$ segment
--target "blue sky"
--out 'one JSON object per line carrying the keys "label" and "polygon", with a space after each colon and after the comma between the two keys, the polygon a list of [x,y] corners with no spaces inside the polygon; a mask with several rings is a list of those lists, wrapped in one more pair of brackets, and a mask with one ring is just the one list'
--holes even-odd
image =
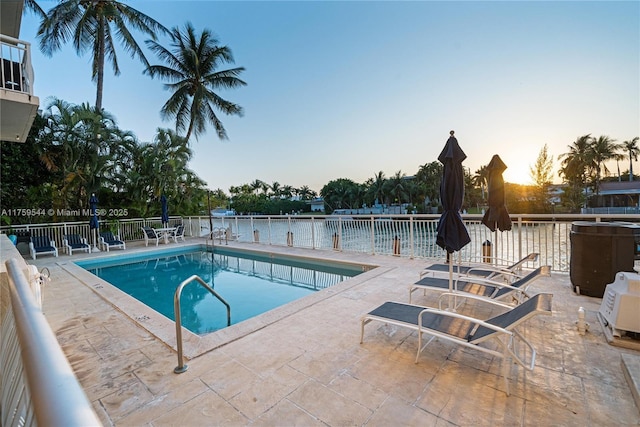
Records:
{"label": "blue sky", "polygon": [[[246,87],[222,94],[245,109],[244,118],[220,116],[230,139],[220,142],[212,130],[190,143],[195,155],[189,166],[213,189],[245,184],[257,179],[298,187],[306,185],[318,192],[331,179],[348,178],[360,183],[382,171],[389,177],[398,171],[411,176],[422,165],[436,160],[452,128],[468,158],[463,164],[474,172],[498,153],[508,167],[503,177],[509,182],[529,183],[530,169],[545,143],[555,161],[579,135],[607,135],[621,142],[640,135],[640,2],[521,2],[472,2],[260,1],[152,1],[127,2],[170,28],[191,21],[198,32],[208,27],[234,52],[235,66],[244,66]],[[171,128],[175,124],[162,121],[158,112],[169,96],[161,82],[142,74],[143,64],[119,52],[120,76],[116,77],[107,68],[103,107],[116,116],[120,127],[134,132],[141,141],[151,141],[158,127]],[[95,87],[90,78],[90,56],[78,57],[69,44],[51,58],[39,53],[34,15],[24,15],[20,37],[34,45],[35,90],[44,109],[52,95],[72,103],[95,102]],[[39,4],[47,11],[55,3],[41,0]],[[152,64],[160,63],[151,53],[147,57]],[[619,164],[622,171],[628,170],[628,160]],[[137,35],[140,45],[148,37]]]}

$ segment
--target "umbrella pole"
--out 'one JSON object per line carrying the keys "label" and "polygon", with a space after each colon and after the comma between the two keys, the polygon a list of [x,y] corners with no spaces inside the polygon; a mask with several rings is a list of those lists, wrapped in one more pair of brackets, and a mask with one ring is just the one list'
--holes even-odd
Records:
{"label": "umbrella pole", "polygon": [[[453,255],[452,253],[448,253],[449,265],[449,291],[453,293]],[[448,301],[449,306],[449,310],[454,311],[455,311],[455,306],[452,306],[452,301],[453,299],[451,295],[449,295],[449,303]],[[453,303],[456,304],[456,302],[454,299]]]}
{"label": "umbrella pole", "polygon": [[92,252],[100,252],[100,250],[97,245],[97,235],[98,229],[96,228],[93,233],[93,239],[94,245],[92,249]]}

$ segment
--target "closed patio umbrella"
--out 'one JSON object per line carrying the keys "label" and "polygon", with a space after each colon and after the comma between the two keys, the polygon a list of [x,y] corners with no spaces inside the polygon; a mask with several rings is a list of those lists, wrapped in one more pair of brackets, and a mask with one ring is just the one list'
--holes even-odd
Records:
{"label": "closed patio umbrella", "polygon": [[100,251],[97,245],[97,235],[99,227],[99,223],[97,209],[98,199],[93,192],[89,200],[91,212],[90,227],[92,231],[93,241],[93,245],[92,252],[98,252]]}
{"label": "closed patio umbrella", "polygon": [[492,232],[497,230],[504,231],[512,230],[512,223],[510,217],[505,205],[505,197],[504,180],[502,174],[507,167],[496,153],[492,158],[487,168],[488,172],[488,209],[483,216],[482,223],[488,227]]}
{"label": "closed patio umbrella", "polygon": [[440,197],[443,208],[443,212],[438,222],[436,244],[446,250],[449,263],[449,288],[453,291],[453,262],[451,253],[458,251],[468,244],[471,240],[460,214],[464,196],[464,179],[462,163],[466,156],[460,147],[457,140],[454,136],[454,131],[452,131],[438,159],[444,166],[442,179],[440,187]]}
{"label": "closed patio umbrella", "polygon": [[161,221],[163,225],[163,227],[167,227],[168,225],[169,219],[168,208],[168,204],[167,199],[164,194],[161,197]]}

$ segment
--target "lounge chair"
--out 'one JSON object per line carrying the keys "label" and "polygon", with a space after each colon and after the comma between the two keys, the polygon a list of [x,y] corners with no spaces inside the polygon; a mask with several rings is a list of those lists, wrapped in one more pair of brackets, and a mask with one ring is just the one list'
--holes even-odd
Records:
{"label": "lounge chair", "polygon": [[52,254],[56,257],[58,257],[58,251],[53,240],[48,236],[30,236],[29,248],[33,260],[36,260],[36,256],[39,254]]}
{"label": "lounge chair", "polygon": [[175,230],[171,235],[176,243],[178,242],[178,239],[182,239],[183,243],[185,240],[184,236],[184,232],[185,230],[184,225],[181,224],[177,226]]}
{"label": "lounge chair", "polygon": [[[520,278],[523,265],[528,262],[536,262],[539,256],[539,253],[531,253],[526,256],[515,263],[511,265],[503,267],[486,264],[458,265],[454,263],[453,268],[453,273],[461,275],[469,275],[493,279],[501,277],[506,278]],[[436,263],[425,268],[420,274],[420,278],[432,272],[449,272],[449,264],[443,263]]]}
{"label": "lounge chair", "polygon": [[[505,394],[510,395],[508,377],[510,364],[508,359],[512,358],[519,364],[529,371],[533,370],[535,363],[536,351],[530,342],[516,330],[518,326],[533,316],[540,314],[551,315],[552,294],[543,293],[535,295],[525,302],[503,313],[484,321],[449,311],[395,302],[386,302],[361,318],[361,345],[363,342],[365,325],[374,320],[407,328],[418,332],[418,348],[415,361],[417,364],[420,354],[434,338],[445,340],[502,358],[502,374],[505,386]],[[518,354],[515,348],[517,342],[523,342],[530,351],[530,361]],[[499,350],[478,345],[493,338],[498,342]],[[422,346],[422,334],[433,336]]]}
{"label": "lounge chair", "polygon": [[[483,298],[492,300],[505,298],[510,295],[517,305],[530,296],[526,292],[530,285],[537,279],[543,276],[550,276],[550,266],[541,266],[531,272],[525,276],[510,283],[480,278],[457,276],[453,279],[453,291],[459,294],[467,294],[479,296]],[[441,292],[448,292],[451,290],[449,284],[449,279],[440,277],[424,277],[409,287],[409,302],[411,303],[412,292],[421,289],[425,291],[430,290]]]}
{"label": "lounge chair", "polygon": [[110,231],[106,232],[100,232],[100,243],[104,251],[105,249],[108,253],[111,248],[117,248],[126,249],[126,245],[124,241],[122,241],[119,235],[115,235]]}
{"label": "lounge chair", "polygon": [[69,235],[65,235],[63,241],[63,246],[65,247],[68,254],[71,255],[73,254],[73,250],[77,250],[84,251],[88,253],[91,253],[91,248],[86,239],[77,234],[73,234]]}

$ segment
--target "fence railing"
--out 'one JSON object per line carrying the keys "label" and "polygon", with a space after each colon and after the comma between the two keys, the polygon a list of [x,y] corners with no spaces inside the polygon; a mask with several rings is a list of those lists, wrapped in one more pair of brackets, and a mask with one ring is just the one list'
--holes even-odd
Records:
{"label": "fence railing", "polygon": [[[261,244],[386,255],[416,258],[445,258],[445,252],[435,244],[439,215],[409,215],[306,216],[302,215],[260,216],[170,217],[170,225],[185,224],[185,236],[209,237],[212,231],[230,230],[223,235],[239,241]],[[587,215],[511,215],[513,225],[510,231],[492,232],[481,223],[482,215],[462,215],[472,242],[454,256],[464,262],[479,261],[484,251],[489,250],[493,264],[507,265],[535,251],[540,254],[539,263],[552,266],[553,271],[569,271],[571,248],[570,232],[574,221],[608,222],[615,221],[640,223],[640,215],[591,214]],[[88,221],[83,222],[23,225],[13,227],[14,232],[35,235],[49,234],[60,246],[64,234],[75,233],[80,234],[92,242]],[[121,238],[127,240],[143,240],[142,226],[159,227],[162,221],[158,218],[120,219],[117,225]],[[9,227],[0,227],[0,233],[8,233]],[[110,226],[106,221],[100,227]]]}
{"label": "fence railing", "polygon": [[0,348],[1,410],[2,426],[8,426],[97,426],[101,424],[76,377],[44,315],[29,282],[22,272],[17,260],[13,258],[6,262],[11,303],[2,322],[2,344]]}
{"label": "fence railing", "polygon": [[[207,236],[210,229],[231,228],[231,234],[240,241],[272,245],[301,247],[315,249],[368,253],[375,255],[390,255],[415,258],[445,258],[445,252],[435,244],[439,215],[383,215],[317,216],[286,215],[282,216],[241,216],[205,217],[185,217],[184,220],[191,236]],[[510,264],[532,252],[540,253],[539,263],[552,266],[555,271],[569,272],[571,245],[570,233],[574,221],[610,222],[614,221],[640,223],[640,215],[553,215],[510,215],[513,222],[512,230],[503,232],[492,232],[481,223],[482,215],[462,215],[472,242],[454,256],[464,262],[480,261],[484,251],[490,250],[492,262],[498,265]]]}

